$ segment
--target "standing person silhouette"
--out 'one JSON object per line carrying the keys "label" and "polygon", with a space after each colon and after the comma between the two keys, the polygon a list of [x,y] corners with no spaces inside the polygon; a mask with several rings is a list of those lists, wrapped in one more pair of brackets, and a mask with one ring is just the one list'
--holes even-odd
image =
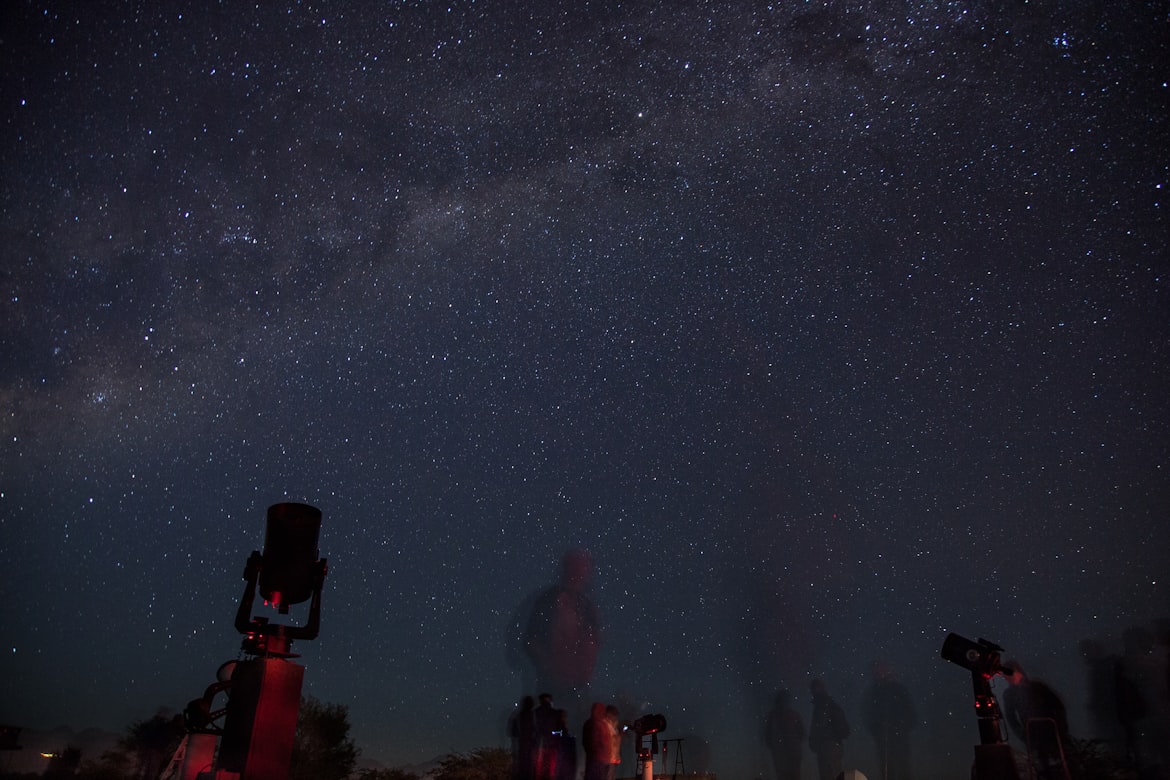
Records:
{"label": "standing person silhouette", "polygon": [[874,741],[877,750],[879,771],[878,777],[882,780],[911,780],[910,733],[915,724],[916,716],[914,705],[907,689],[895,676],[892,668],[887,663],[879,662],[874,664],[874,678],[866,694],[863,707],[865,724]]}
{"label": "standing person silhouette", "polygon": [[565,716],[564,712],[554,707],[552,696],[546,692],[538,696],[539,703],[533,712],[534,734],[534,775],[537,780],[557,780],[559,765],[562,759],[562,749],[561,740],[564,720]]}
{"label": "standing person silhouette", "polygon": [[596,664],[601,642],[601,630],[598,610],[586,593],[592,577],[593,563],[591,556],[586,550],[571,550],[563,557],[561,581],[542,592],[535,601],[524,632],[524,648],[535,668],[539,688],[550,693],[569,710],[574,721],[584,717],[584,705]]}
{"label": "standing person silhouette", "polygon": [[1091,730],[1089,736],[1116,745],[1122,745],[1122,735],[1117,714],[1116,670],[1120,658],[1108,652],[1104,644],[1096,639],[1083,639],[1078,644],[1078,649],[1085,666],[1087,698],[1086,708],[1090,716]]}
{"label": "standing person silhouette", "polygon": [[773,707],[766,720],[764,739],[771,755],[777,780],[800,780],[804,742],[806,734],[803,720],[798,712],[791,706],[792,696],[788,690],[781,690],[776,695]]}
{"label": "standing person silhouette", "polygon": [[512,780],[534,780],[535,774],[535,699],[531,696],[524,696],[517,711],[512,716],[509,723],[509,733],[512,744]]}
{"label": "standing person silhouette", "polygon": [[605,780],[613,780],[621,763],[621,752],[622,734],[619,726],[620,720],[620,712],[616,705],[607,705],[605,713],[609,739],[609,766],[605,776]]}
{"label": "standing person silhouette", "polygon": [[605,774],[608,768],[609,749],[608,742],[608,730],[606,724],[606,707],[604,703],[594,702],[591,707],[590,717],[584,723],[581,743],[585,761],[584,780],[605,780]]}
{"label": "standing person silhouette", "polygon": [[828,694],[825,684],[821,679],[814,679],[810,685],[810,691],[812,695],[813,710],[809,731],[809,747],[816,754],[818,763],[818,777],[822,780],[834,780],[843,772],[844,741],[850,734],[850,728],[843,710]]}
{"label": "standing person silhouette", "polygon": [[1045,683],[1030,679],[1018,663],[1009,661],[1005,666],[1008,671],[1005,676],[1010,685],[1003,693],[1004,715],[1008,725],[1017,738],[1025,745],[1038,778],[1045,780],[1067,780],[1068,775],[1064,751],[1071,742],[1065,705],[1057,693]]}
{"label": "standing person silhouette", "polygon": [[576,780],[578,774],[577,741],[570,730],[567,711],[563,709],[556,710],[559,728],[554,732],[555,738],[556,761],[553,776],[556,780]]}

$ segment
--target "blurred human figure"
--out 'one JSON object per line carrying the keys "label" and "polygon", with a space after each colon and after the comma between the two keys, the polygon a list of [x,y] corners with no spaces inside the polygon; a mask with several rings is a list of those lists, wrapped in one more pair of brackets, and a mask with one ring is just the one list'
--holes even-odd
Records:
{"label": "blurred human figure", "polygon": [[586,593],[592,577],[593,559],[585,550],[572,550],[563,557],[561,581],[542,592],[535,601],[524,632],[524,649],[536,669],[538,685],[569,705],[576,717],[584,717],[582,697],[587,693],[595,668],[601,641],[601,634],[598,610]]}
{"label": "blurred human figure", "polygon": [[577,757],[577,740],[570,731],[567,711],[563,709],[556,710],[557,716],[558,729],[554,731],[554,739],[556,760],[553,775],[554,780],[576,780],[578,764]]}
{"label": "blurred human figure", "polygon": [[613,780],[621,763],[621,754],[622,732],[620,728],[620,711],[615,705],[607,705],[605,713],[609,739],[609,767],[605,780]]}
{"label": "blurred human figure", "polygon": [[844,748],[844,741],[850,734],[850,728],[844,712],[837,702],[828,695],[826,686],[822,680],[816,679],[809,684],[812,696],[813,710],[809,728],[809,747],[816,754],[818,765],[818,777],[822,780],[835,780],[842,771]]}
{"label": "blurred human figure", "polygon": [[536,737],[534,745],[536,753],[535,772],[536,780],[564,780],[567,760],[572,759],[572,772],[576,774],[577,745],[576,740],[572,740],[572,745],[566,744],[566,739],[572,739],[565,732],[567,728],[567,713],[552,705],[552,696],[548,693],[542,693],[536,708],[532,713],[532,721],[535,727]]}
{"label": "blurred human figure", "polygon": [[1091,737],[1110,743],[1119,744],[1123,739],[1117,714],[1116,671],[1119,660],[1117,656],[1109,653],[1103,643],[1094,639],[1083,639],[1077,645],[1085,667],[1087,696],[1086,707],[1090,718],[1091,728]]}
{"label": "blurred human figure", "polygon": [[510,717],[509,730],[512,746],[512,780],[533,780],[535,773],[535,699],[531,696],[524,696],[517,711]]}
{"label": "blurred human figure", "polygon": [[1039,780],[1067,780],[1068,774],[1065,752],[1066,747],[1071,745],[1066,709],[1059,695],[1045,682],[1029,679],[1018,662],[1005,663],[1005,676],[1009,684],[1003,695],[1004,717],[1013,734],[1025,744]]}
{"label": "blurred human figure", "polygon": [[612,723],[607,713],[607,706],[600,702],[594,702],[591,707],[590,718],[585,722],[582,733],[582,748],[584,753],[585,767],[584,780],[612,780],[613,772],[611,757],[614,751],[613,742],[617,739],[616,724]]}
{"label": "blurred human figure", "polygon": [[800,780],[802,759],[806,733],[803,720],[800,715],[792,706],[792,696],[788,690],[780,690],[776,695],[773,706],[766,719],[764,733],[764,741],[771,755],[777,780]]}
{"label": "blurred human figure", "polygon": [[1151,727],[1156,748],[1156,762],[1158,775],[1164,779],[1170,779],[1170,619],[1156,620],[1153,627],[1155,641],[1155,687],[1152,695],[1154,702]]}
{"label": "blurred human figure", "polygon": [[878,759],[878,777],[882,780],[908,780],[912,777],[910,733],[916,723],[916,714],[914,704],[906,687],[896,678],[892,667],[883,662],[877,662],[873,670],[874,678],[866,694],[863,704],[863,715],[865,724],[875,743]]}
{"label": "blurred human figure", "polygon": [[1153,627],[1137,626],[1127,629],[1123,635],[1123,656],[1119,665],[1117,678],[1118,716],[1125,734],[1127,753],[1142,778],[1170,779],[1170,671],[1167,667],[1167,653],[1170,649],[1170,628],[1156,622]]}
{"label": "blurred human figure", "polygon": [[553,738],[559,726],[560,718],[555,707],[552,706],[552,693],[541,693],[537,700],[536,710],[532,710],[532,732],[536,738],[532,742],[534,774],[536,780],[554,780],[556,772],[556,742]]}
{"label": "blurred human figure", "polygon": [[1170,696],[1170,618],[1156,620],[1154,626],[1155,642],[1162,652],[1159,661],[1162,681],[1161,689],[1164,696]]}
{"label": "blurred human figure", "polygon": [[1116,716],[1122,732],[1126,756],[1132,764],[1137,764],[1142,720],[1145,719],[1147,708],[1137,680],[1140,670],[1138,657],[1141,651],[1137,649],[1138,640],[1136,636],[1140,629],[1130,628],[1125,631],[1123,638],[1123,655],[1115,668]]}

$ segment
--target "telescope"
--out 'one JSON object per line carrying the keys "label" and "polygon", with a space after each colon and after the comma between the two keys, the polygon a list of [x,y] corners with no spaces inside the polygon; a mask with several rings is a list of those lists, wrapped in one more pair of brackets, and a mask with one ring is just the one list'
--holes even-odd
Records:
{"label": "telescope", "polygon": [[[253,551],[246,563],[243,577],[247,583],[236,615],[235,626],[245,637],[242,648],[245,653],[258,656],[296,657],[289,649],[293,639],[315,639],[319,633],[322,586],[327,572],[327,560],[318,558],[317,544],[322,515],[316,507],[297,503],[281,503],[268,507],[264,552]],[[269,623],[268,617],[252,617],[255,594],[258,589],[266,604],[277,607],[279,614],[288,614],[290,606],[311,600],[306,624],[302,626]]]}
{"label": "telescope", "polygon": [[267,514],[265,541],[259,574],[259,590],[263,599],[277,608],[280,614],[288,614],[289,606],[306,602],[314,594],[321,571],[317,543],[323,514],[313,506],[296,503],[281,503],[270,507]]}
{"label": "telescope", "polygon": [[951,632],[944,641],[941,651],[941,658],[968,670],[971,674],[980,744],[975,746],[972,780],[1018,780],[1019,776],[1011,749],[1003,734],[1003,717],[990,683],[994,677],[1007,672],[1001,661],[1002,647],[981,637],[974,641]]}
{"label": "telescope", "polygon": [[636,734],[641,735],[650,735],[666,730],[666,720],[664,716],[660,714],[649,714],[641,717],[633,722],[632,727]]}
{"label": "telescope", "polygon": [[942,658],[989,679],[998,674],[1003,674],[1007,671],[1001,663],[1002,647],[982,638],[973,641],[951,632],[944,642],[941,652]]}
{"label": "telescope", "polygon": [[[264,551],[252,551],[242,575],[246,583],[237,611],[234,627],[243,635],[242,650],[247,658],[222,664],[217,674],[217,681],[208,687],[201,698],[191,701],[184,712],[188,733],[164,775],[165,780],[288,780],[305,667],[292,662],[291,642],[296,639],[315,639],[319,632],[322,588],[327,571],[327,560],[318,557],[318,538],[323,514],[317,508],[301,503],[279,503],[268,507]],[[286,616],[294,605],[310,602],[305,625],[286,625],[252,614],[257,590],[266,604]],[[225,705],[217,708],[214,700],[222,693],[228,698]]]}
{"label": "telescope", "polygon": [[[653,756],[659,752],[658,733],[666,730],[666,720],[663,714],[648,714],[640,717],[630,724],[636,735],[636,757],[642,780],[653,780]],[[646,735],[652,737],[650,746],[644,746],[643,739]]]}

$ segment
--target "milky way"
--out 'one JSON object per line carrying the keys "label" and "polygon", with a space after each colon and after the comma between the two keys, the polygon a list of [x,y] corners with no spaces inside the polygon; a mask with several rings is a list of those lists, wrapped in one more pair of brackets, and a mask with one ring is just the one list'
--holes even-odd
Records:
{"label": "milky way", "polygon": [[687,738],[688,766],[731,777],[772,776],[759,731],[777,688],[790,687],[807,719],[809,679],[820,676],[857,722],[845,762],[872,774],[873,752],[858,711],[874,660],[887,660],[908,684],[921,718],[914,737],[922,776],[966,777],[976,733],[966,673],[938,659],[947,631],[992,639],[1064,693],[1077,733],[1088,732],[1077,640],[1096,636],[1114,648],[1124,627],[1167,617],[1168,387],[1166,13],[1154,2],[1074,8],[1048,2],[877,2],[850,3],[369,2],[347,10],[302,3],[66,9],[23,1],[3,10],[0,536],[3,551],[0,720],[32,728],[101,726],[112,731],[198,696],[240,644],[232,624],[247,554],[262,545],[266,506],[293,499],[322,509],[321,553],[329,562],[320,639],[300,644],[308,694],[346,706],[364,756],[394,766],[505,741],[503,721],[532,678],[514,638],[532,595],[554,581],[566,550],[589,549],[603,637],[589,697],[667,716],[670,736]]}

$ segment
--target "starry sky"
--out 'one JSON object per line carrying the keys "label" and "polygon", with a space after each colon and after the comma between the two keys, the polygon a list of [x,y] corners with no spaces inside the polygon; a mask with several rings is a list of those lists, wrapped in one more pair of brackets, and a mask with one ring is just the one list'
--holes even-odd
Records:
{"label": "starry sky", "polygon": [[247,554],[263,545],[265,507],[300,500],[323,510],[320,551],[329,561],[320,638],[299,643],[308,695],[347,706],[362,755],[393,766],[503,742],[503,722],[531,675],[515,651],[513,627],[569,549],[589,549],[604,638],[590,696],[667,715],[669,737],[685,737],[687,764],[732,777],[770,776],[759,727],[778,687],[791,687],[807,720],[809,679],[819,676],[857,721],[845,764],[873,771],[857,708],[878,658],[896,668],[918,704],[917,762],[943,776],[965,777],[977,738],[967,673],[938,659],[947,631],[990,638],[1066,695],[1076,732],[1085,720],[1076,642],[1169,615],[1170,301],[1166,209],[1170,25],[1164,4],[1030,1],[626,2],[79,3],[18,2],[1,10],[0,243],[0,721],[36,728],[101,726],[113,731],[198,696],[240,646],[233,622]]}

